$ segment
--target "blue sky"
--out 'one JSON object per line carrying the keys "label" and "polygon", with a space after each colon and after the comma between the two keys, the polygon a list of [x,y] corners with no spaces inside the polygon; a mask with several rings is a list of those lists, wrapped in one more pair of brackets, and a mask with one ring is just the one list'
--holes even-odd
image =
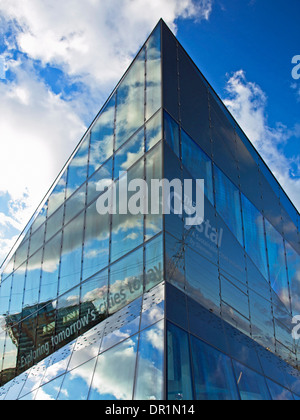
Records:
{"label": "blue sky", "polygon": [[149,34],[161,17],[166,21],[217,92],[225,102],[264,158],[297,207],[300,208],[300,79],[296,80],[292,78],[292,58],[300,54],[300,39],[299,26],[300,0],[244,0],[119,0],[64,0],[1,0],[0,6],[0,259],[1,263],[87,128]]}

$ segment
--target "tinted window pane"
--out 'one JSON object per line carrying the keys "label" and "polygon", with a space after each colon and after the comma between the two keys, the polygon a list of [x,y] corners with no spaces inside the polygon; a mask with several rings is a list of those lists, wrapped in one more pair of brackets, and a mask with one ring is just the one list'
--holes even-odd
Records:
{"label": "tinted window pane", "polygon": [[300,314],[300,257],[292,247],[286,242],[286,249],[287,257],[288,271],[290,287],[291,291],[292,308],[294,316]]}
{"label": "tinted window pane", "polygon": [[11,302],[9,311],[10,315],[16,314],[20,314],[22,310],[23,297],[24,291],[25,279],[26,267],[26,263],[24,263],[18,270],[14,272],[13,277],[11,295]]}
{"label": "tinted window pane", "polygon": [[44,240],[48,241],[51,238],[62,228],[63,222],[64,210],[64,206],[61,206],[59,210],[57,210],[49,219],[48,217],[46,228],[46,239]]}
{"label": "tinted window pane", "polygon": [[212,204],[214,203],[213,192],[212,164],[211,160],[189,136],[182,130],[181,132],[182,150],[182,160],[183,164],[195,180],[196,179],[204,179],[205,183],[205,193],[207,197]]}
{"label": "tinted window pane", "polygon": [[94,125],[91,131],[90,147],[89,166],[89,177],[113,154],[113,145],[115,110],[115,96],[113,96],[102,112],[97,121]]}
{"label": "tinted window pane", "polygon": [[261,400],[265,401],[266,400],[270,400],[270,395],[267,387],[265,378],[257,373],[234,361],[233,362],[240,394],[242,400]]}
{"label": "tinted window pane", "polygon": [[269,262],[270,271],[271,285],[273,289],[284,304],[290,313],[291,310],[287,273],[286,266],[284,244],[283,239],[281,236],[267,220],[265,220],[266,230],[267,245]]}
{"label": "tinted window pane", "polygon": [[279,401],[283,401],[294,400],[292,395],[291,392],[277,384],[270,380],[267,380],[268,387],[270,391],[272,399],[272,400]]}
{"label": "tinted window pane", "polygon": [[167,346],[168,350],[168,400],[193,400],[191,371],[190,360],[190,356],[188,334],[184,331],[176,327],[172,324],[168,323],[167,341],[168,340]]}
{"label": "tinted window pane", "polygon": [[246,250],[249,255],[265,277],[268,278],[267,264],[266,257],[266,247],[265,243],[264,232],[263,217],[253,205],[252,205],[242,193],[243,219],[244,223],[245,239]]}
{"label": "tinted window pane", "polygon": [[49,217],[63,204],[65,197],[66,189],[66,185],[67,171],[65,171],[61,177],[53,191],[50,196],[48,202],[48,217]]}
{"label": "tinted window pane", "polygon": [[111,185],[112,179],[112,159],[111,159],[106,163],[90,178],[88,182],[87,193],[87,202],[88,204],[95,200],[105,189],[105,187],[109,187]]}
{"label": "tinted window pane", "polygon": [[39,301],[39,295],[40,283],[42,263],[42,250],[39,250],[34,256],[29,259],[27,267],[26,279],[24,297],[24,307],[36,305]]}
{"label": "tinted window pane", "polygon": [[140,334],[139,348],[137,370],[137,374],[134,399],[137,400],[163,400],[163,381],[164,341],[164,322],[162,321],[152,327],[145,330]]}
{"label": "tinted window pane", "polygon": [[117,91],[117,103],[116,126],[116,150],[140,127],[144,124],[144,99],[145,59],[145,51],[143,50],[132,65]]}
{"label": "tinted window pane", "polygon": [[82,401],[87,400],[89,389],[93,374],[95,365],[96,359],[93,359],[74,370],[65,375],[62,386],[59,393],[58,400],[73,400]]}
{"label": "tinted window pane", "polygon": [[194,337],[191,337],[193,361],[195,381],[196,400],[238,400],[239,398],[233,371],[231,360],[226,356],[209,346]]}
{"label": "tinted window pane", "polygon": [[65,217],[64,224],[66,224],[70,221],[78,214],[83,210],[85,205],[86,199],[86,184],[84,184],[81,188],[66,201],[65,208]]}
{"label": "tinted window pane", "polygon": [[180,157],[180,140],[179,127],[177,123],[170,117],[168,113],[164,112],[164,138],[177,156],[178,157]]}
{"label": "tinted window pane", "polygon": [[108,284],[108,270],[104,270],[82,284],[81,289],[81,313],[85,313],[89,311],[92,315],[92,321],[94,322],[98,321],[99,322],[103,320],[106,316],[107,312],[107,306]]}
{"label": "tinted window pane", "polygon": [[155,239],[148,243],[145,247],[145,259],[146,257],[145,268],[146,272],[145,277],[146,284],[145,285],[145,290],[147,291],[151,289],[161,282],[163,281],[163,236],[161,235]]}
{"label": "tinted window pane", "polygon": [[225,175],[215,166],[214,168],[215,176],[216,202],[217,210],[225,222],[229,227],[242,246],[243,244],[242,221],[241,216],[241,208],[240,195],[239,191]]}

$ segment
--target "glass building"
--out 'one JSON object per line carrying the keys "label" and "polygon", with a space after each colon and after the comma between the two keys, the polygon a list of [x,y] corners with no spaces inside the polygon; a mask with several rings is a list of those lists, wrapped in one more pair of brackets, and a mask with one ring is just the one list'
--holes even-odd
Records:
{"label": "glass building", "polygon": [[[299,214],[262,159],[206,80],[166,25],[161,20],[86,133],[2,267],[0,290],[0,400],[72,399],[77,400],[257,400],[300,399],[299,358],[298,342],[292,337],[293,317],[300,314],[300,257]],[[147,202],[159,211],[146,214],[99,214],[97,205],[107,186],[114,182],[118,193],[124,181],[124,170],[129,180],[142,179],[150,186],[151,179],[205,179],[205,215],[203,225],[186,228],[185,214],[162,215],[162,192],[158,203]],[[123,206],[116,193],[116,205]],[[133,197],[133,192],[128,191],[128,201]]]}

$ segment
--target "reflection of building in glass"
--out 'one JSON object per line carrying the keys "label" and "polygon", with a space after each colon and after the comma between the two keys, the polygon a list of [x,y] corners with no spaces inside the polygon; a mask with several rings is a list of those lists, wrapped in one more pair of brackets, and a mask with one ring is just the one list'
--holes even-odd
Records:
{"label": "reflection of building in glass", "polygon": [[[256,151],[215,93],[164,23],[160,22],[82,140],[2,269],[0,293],[0,399],[168,399],[173,400],[202,399],[300,399],[300,382],[298,376],[298,343],[292,339],[292,318],[300,313],[300,266],[299,215]],[[149,183],[153,179],[205,179],[205,219],[202,225],[186,229],[182,215],[118,214],[100,216],[97,211],[97,200],[104,187],[114,180],[118,189],[122,180],[118,178],[121,171],[128,171],[128,180],[143,179]]]}

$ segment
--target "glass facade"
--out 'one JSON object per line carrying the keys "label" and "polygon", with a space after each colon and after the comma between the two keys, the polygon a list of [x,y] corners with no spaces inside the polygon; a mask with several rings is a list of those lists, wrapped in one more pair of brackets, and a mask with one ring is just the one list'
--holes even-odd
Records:
{"label": "glass facade", "polygon": [[[212,89],[162,20],[155,29],[87,132],[1,270],[0,293],[0,399],[39,400],[43,399],[126,400],[276,400],[300,399],[299,353],[298,342],[292,337],[293,317],[300,314],[300,256],[299,215],[265,164]],[[149,190],[153,179],[205,179],[205,213],[202,225],[186,227],[186,214],[162,214],[162,190],[157,198],[140,196],[139,211],[129,214],[119,196],[127,181],[146,180]],[[109,214],[99,214],[99,203],[119,210]],[[127,201],[137,203],[136,194],[128,190]]]}

